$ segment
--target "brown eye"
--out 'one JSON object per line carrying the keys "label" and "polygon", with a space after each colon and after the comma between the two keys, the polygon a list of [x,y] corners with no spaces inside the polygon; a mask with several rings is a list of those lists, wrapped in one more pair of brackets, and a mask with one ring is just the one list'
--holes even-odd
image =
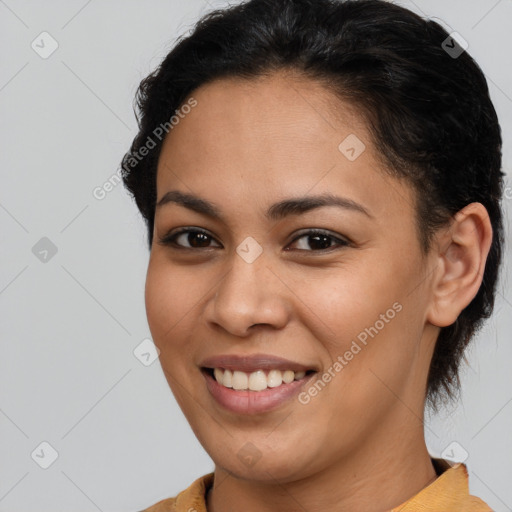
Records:
{"label": "brown eye", "polygon": [[[166,246],[170,246],[177,249],[206,249],[214,247],[222,247],[216,242],[215,246],[210,245],[215,239],[207,232],[201,229],[195,228],[182,228],[176,232],[172,232],[159,239],[160,244]],[[303,233],[294,240],[292,244],[301,241],[297,250],[309,252],[319,252],[350,245],[350,242],[322,230],[310,230]]]}
{"label": "brown eye", "polygon": [[313,251],[315,252],[330,249],[336,246],[348,246],[349,242],[338,237],[336,237],[329,233],[319,230],[310,230],[296,238],[292,243],[296,242],[299,240],[304,239],[305,241],[300,243],[301,247],[297,250]]}
{"label": "brown eye", "polygon": [[186,249],[207,248],[211,247],[209,244],[215,239],[205,231],[198,229],[185,228],[180,230],[177,232],[168,234],[159,240],[160,245],[168,245]]}

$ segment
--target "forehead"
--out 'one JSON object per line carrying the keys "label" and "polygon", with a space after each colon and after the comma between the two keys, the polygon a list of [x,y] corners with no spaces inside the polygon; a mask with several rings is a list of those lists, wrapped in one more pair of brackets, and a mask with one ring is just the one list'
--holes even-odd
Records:
{"label": "forehead", "polygon": [[[306,149],[328,142],[331,150],[337,150],[337,144],[331,147],[344,132],[357,132],[362,139],[368,139],[367,128],[358,110],[347,102],[343,102],[319,82],[294,73],[281,71],[271,75],[249,79],[232,78],[222,79],[203,85],[191,94],[197,102],[197,106],[180,121],[180,131],[176,125],[171,132],[183,132],[185,126],[194,131],[195,139],[207,144],[222,143],[224,148],[231,139],[233,148],[241,152],[271,150],[286,140],[293,142],[298,152],[305,146]],[[168,135],[165,146],[186,143],[181,137]],[[243,140],[243,147],[238,146],[239,140]],[[189,140],[191,146],[195,141]]]}
{"label": "forehead", "polygon": [[355,107],[337,97],[319,82],[288,73],[276,73],[270,76],[247,80],[235,78],[216,80],[195,90],[191,95],[198,104],[175,125],[165,138],[159,161],[157,177],[157,199],[161,198],[169,188],[195,193],[218,203],[218,197],[228,198],[233,206],[243,207],[249,203],[262,205],[283,197],[304,195],[308,193],[338,192],[359,202],[369,204],[377,216],[391,207],[390,201],[401,201],[400,207],[412,206],[411,191],[383,171],[382,164],[372,142],[364,119]]}

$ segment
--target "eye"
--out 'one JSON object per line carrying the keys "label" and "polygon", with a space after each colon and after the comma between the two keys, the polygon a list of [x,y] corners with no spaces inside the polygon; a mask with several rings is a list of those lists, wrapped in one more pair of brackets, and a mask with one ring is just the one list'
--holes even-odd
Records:
{"label": "eye", "polygon": [[[194,228],[182,228],[172,234],[172,232],[159,239],[159,244],[166,246],[171,246],[181,249],[211,248],[209,246],[210,241],[214,240],[212,236],[202,229]],[[189,245],[183,245],[183,243],[187,243]]]}
{"label": "eye", "polygon": [[[177,231],[168,233],[159,239],[158,243],[165,246],[170,246],[179,249],[208,249],[213,247],[209,244],[215,240],[207,231],[197,228],[181,228]],[[326,231],[317,229],[313,229],[302,233],[292,241],[292,244],[301,241],[297,250],[311,252],[319,252],[338,247],[350,246],[350,242],[333,235]],[[219,244],[215,247],[222,247]]]}
{"label": "eye", "polygon": [[[342,247],[351,245],[348,241],[335,236],[323,230],[315,229],[301,234],[301,235],[294,239],[293,243],[303,239],[305,240],[299,243],[299,250],[305,250],[311,252],[313,251],[307,249],[308,245],[315,252],[331,249],[336,246]],[[334,241],[334,247],[332,244]]]}

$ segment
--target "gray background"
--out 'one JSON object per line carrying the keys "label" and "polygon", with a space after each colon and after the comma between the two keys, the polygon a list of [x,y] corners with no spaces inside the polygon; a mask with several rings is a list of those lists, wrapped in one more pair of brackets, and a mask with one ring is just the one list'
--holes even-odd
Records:
{"label": "gray background", "polygon": [[[1,65],[0,70],[1,168],[0,207],[0,318],[2,349],[0,364],[0,510],[13,512],[102,511],[135,511],[186,488],[194,479],[212,470],[213,464],[195,438],[170,393],[158,362],[145,367],[132,351],[149,335],[142,294],[148,257],[143,220],[120,183],[100,201],[93,196],[94,187],[102,186],[115,172],[137,129],[131,105],[137,85],[171,48],[176,37],[188,31],[203,13],[227,3],[199,0],[138,1],[65,0],[48,2],[0,0]],[[431,454],[438,456],[454,441],[467,452],[471,491],[484,499],[497,511],[512,510],[512,393],[510,376],[512,297],[508,279],[510,252],[507,247],[505,269],[497,298],[496,311],[468,353],[468,366],[463,371],[463,395],[460,404],[426,420],[426,435]],[[470,53],[484,69],[503,129],[505,171],[511,170],[512,89],[511,54],[512,0],[478,0],[472,1],[418,0],[402,4],[442,22],[468,40]],[[58,49],[45,60],[31,46],[33,40],[48,52],[51,41],[40,42],[44,30],[58,43]],[[44,263],[33,253],[48,247],[47,237],[57,249],[55,256],[49,252]],[[46,441],[59,455],[46,470],[39,465],[51,462],[51,449],[39,443]],[[512,185],[508,182],[505,207],[509,220]]]}

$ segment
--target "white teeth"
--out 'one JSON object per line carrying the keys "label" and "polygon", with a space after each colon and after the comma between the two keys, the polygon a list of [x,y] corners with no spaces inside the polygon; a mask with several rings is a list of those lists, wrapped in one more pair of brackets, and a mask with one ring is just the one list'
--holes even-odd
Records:
{"label": "white teeth", "polygon": [[265,374],[261,369],[250,374],[248,384],[248,388],[253,391],[258,391],[263,390],[267,388],[267,380]]}
{"label": "white teeth", "polygon": [[248,377],[246,373],[244,372],[239,371],[235,371],[233,372],[232,383],[233,389],[238,390],[244,390],[248,389]]}
{"label": "white teeth", "polygon": [[249,374],[245,372],[236,370],[232,371],[219,368],[214,368],[214,377],[218,383],[228,388],[232,388],[236,390],[242,390],[261,391],[270,388],[278,387],[284,383],[288,384],[294,381],[304,378],[306,371],[301,371],[296,372],[289,370],[284,371],[278,370],[270,370],[267,375],[263,370],[255,371]]}
{"label": "white teeth", "polygon": [[223,381],[223,373],[221,369],[219,368],[215,368],[214,371],[214,376],[217,381],[217,382],[222,383]]}
{"label": "white teeth", "polygon": [[270,370],[267,377],[267,386],[271,388],[273,388],[281,385],[282,383],[282,372],[279,370]]}
{"label": "white teeth", "polygon": [[[222,379],[220,379],[216,377],[216,380],[220,383],[222,383],[225,387],[232,388],[232,379],[233,375],[231,371],[229,370],[225,370]],[[220,370],[221,373],[223,371],[221,370],[216,368],[215,370]]]}
{"label": "white teeth", "polygon": [[291,383],[294,379],[294,375],[295,375],[293,371],[288,370],[283,373],[283,381],[288,384],[289,383]]}

